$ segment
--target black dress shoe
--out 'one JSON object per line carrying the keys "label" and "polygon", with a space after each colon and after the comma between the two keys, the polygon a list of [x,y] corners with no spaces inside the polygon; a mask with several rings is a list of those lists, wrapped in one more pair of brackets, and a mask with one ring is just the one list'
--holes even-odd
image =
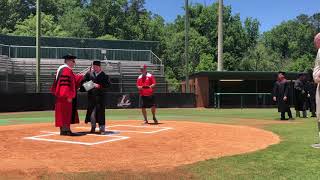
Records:
{"label": "black dress shoe", "polygon": [[61,134],[59,135],[66,136],[81,136],[84,134],[74,133],[70,131],[64,131],[59,133]]}
{"label": "black dress shoe", "polygon": [[99,134],[102,135],[108,135],[109,133],[105,131],[100,131]]}
{"label": "black dress shoe", "polygon": [[95,133],[95,128],[91,128],[90,133]]}
{"label": "black dress shoe", "polygon": [[60,134],[62,136],[71,136],[69,135],[73,132],[69,131],[61,131]]}

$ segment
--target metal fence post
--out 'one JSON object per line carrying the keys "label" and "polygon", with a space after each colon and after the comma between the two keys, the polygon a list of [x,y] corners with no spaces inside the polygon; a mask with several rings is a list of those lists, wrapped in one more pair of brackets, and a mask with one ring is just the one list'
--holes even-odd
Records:
{"label": "metal fence post", "polygon": [[82,57],[79,57],[79,51],[80,50],[76,49],[76,57],[80,58]]}
{"label": "metal fence post", "polygon": [[27,84],[26,81],[26,66],[25,61],[23,61],[24,69],[24,91],[26,92],[27,91],[26,84]]}
{"label": "metal fence post", "polygon": [[6,62],[6,91],[7,93],[9,89],[8,85],[9,86],[8,82],[8,78],[9,76],[8,75],[9,71],[8,67],[9,63],[8,65],[9,61],[9,58],[5,58],[7,59]]}
{"label": "metal fence post", "polygon": [[164,65],[161,65],[161,69],[162,67],[161,72],[164,77],[165,76],[164,69]]}
{"label": "metal fence post", "polygon": [[5,59],[7,59],[6,64],[6,92],[10,91],[9,90],[9,81],[8,83],[9,79],[8,81],[9,73],[8,75],[9,71],[9,61],[11,58],[11,47],[9,44],[9,53],[8,51],[9,55],[8,53],[8,58]]}
{"label": "metal fence post", "polygon": [[14,49],[14,57],[17,58],[18,58],[17,51],[18,48],[16,46]]}
{"label": "metal fence post", "polygon": [[220,109],[218,108],[220,108],[220,104],[219,99],[220,97],[218,93],[215,94],[216,102],[216,108]]}
{"label": "metal fence post", "polygon": [[9,52],[8,57],[11,58],[11,45],[9,45],[9,50],[8,54]]}
{"label": "metal fence post", "polygon": [[123,79],[122,70],[122,66],[120,62],[118,62],[120,77],[120,91],[122,94],[123,90],[123,86],[122,77]]}
{"label": "metal fence post", "polygon": [[241,102],[241,110],[243,107],[243,95],[240,96]]}
{"label": "metal fence post", "polygon": [[220,110],[221,106],[221,97],[219,92],[218,97],[218,107]]}

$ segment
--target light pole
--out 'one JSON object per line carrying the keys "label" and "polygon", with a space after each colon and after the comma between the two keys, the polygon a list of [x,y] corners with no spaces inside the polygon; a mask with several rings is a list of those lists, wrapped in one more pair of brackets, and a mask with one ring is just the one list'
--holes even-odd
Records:
{"label": "light pole", "polygon": [[40,0],[37,0],[36,5],[36,92],[39,93],[40,91],[40,66],[41,52],[40,54],[41,46],[40,42],[41,34],[41,15],[40,4]]}
{"label": "light pole", "polygon": [[217,70],[219,71],[223,71],[223,0],[219,0],[218,17],[218,66]]}
{"label": "light pole", "polygon": [[185,83],[186,81],[185,87],[186,85],[186,91],[184,92],[189,93],[189,66],[188,68],[189,60],[189,54],[188,50],[189,46],[189,42],[188,38],[189,34],[189,18],[188,13],[189,15],[188,10],[188,0],[185,0],[185,60],[186,72]]}

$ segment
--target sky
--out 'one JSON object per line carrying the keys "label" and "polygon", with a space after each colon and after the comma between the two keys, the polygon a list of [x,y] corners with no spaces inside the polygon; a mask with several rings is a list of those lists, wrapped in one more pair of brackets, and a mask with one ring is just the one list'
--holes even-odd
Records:
{"label": "sky", "polygon": [[[313,15],[314,13],[319,12],[320,14],[320,0],[224,0],[224,5],[231,5],[233,14],[240,13],[241,20],[243,20],[247,17],[252,17],[258,19],[261,25],[259,30],[262,32],[270,30],[275,26],[280,24],[281,22],[292,19],[301,14]],[[146,8],[156,14],[160,15],[164,18],[166,22],[173,22],[178,14],[184,14],[183,8],[185,1],[183,0],[146,0]],[[210,5],[218,0],[189,0],[189,4],[202,3],[200,4]]]}

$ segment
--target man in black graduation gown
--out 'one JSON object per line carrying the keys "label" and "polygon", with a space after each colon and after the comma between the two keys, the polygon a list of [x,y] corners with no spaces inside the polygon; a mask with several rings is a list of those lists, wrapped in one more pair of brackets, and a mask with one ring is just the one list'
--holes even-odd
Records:
{"label": "man in black graduation gown", "polygon": [[285,72],[279,72],[278,75],[277,81],[275,82],[273,90],[273,101],[277,102],[278,106],[278,112],[282,113],[281,114],[281,120],[286,120],[285,117],[285,112],[287,112],[290,120],[291,118],[292,120],[292,115],[289,104],[289,83],[286,79],[285,76]]}
{"label": "man in black graduation gown", "polygon": [[316,117],[316,93],[317,85],[314,81],[313,76],[313,70],[309,68],[308,73],[307,89],[308,97],[307,102],[307,106],[309,110],[311,113],[311,117]]}
{"label": "man in black graduation gown", "polygon": [[295,82],[294,84],[295,96],[295,103],[296,117],[300,117],[300,112],[301,110],[303,114],[303,118],[306,118],[307,116],[307,111],[306,113],[307,105],[307,97],[306,81],[306,76],[304,73],[300,73],[298,76],[298,78]]}
{"label": "man in black graduation gown", "polygon": [[[110,82],[109,76],[105,74],[102,70],[100,61],[94,61],[93,64],[93,71],[86,74],[84,77],[83,83],[87,82],[91,80],[94,84],[94,88],[88,91],[88,104],[86,116],[85,121],[85,123],[91,122],[91,133],[95,133],[96,125],[97,122],[100,130],[99,134],[105,134],[105,103],[104,101],[106,88],[110,87],[111,83]],[[82,86],[82,91],[85,91],[83,87]]]}

